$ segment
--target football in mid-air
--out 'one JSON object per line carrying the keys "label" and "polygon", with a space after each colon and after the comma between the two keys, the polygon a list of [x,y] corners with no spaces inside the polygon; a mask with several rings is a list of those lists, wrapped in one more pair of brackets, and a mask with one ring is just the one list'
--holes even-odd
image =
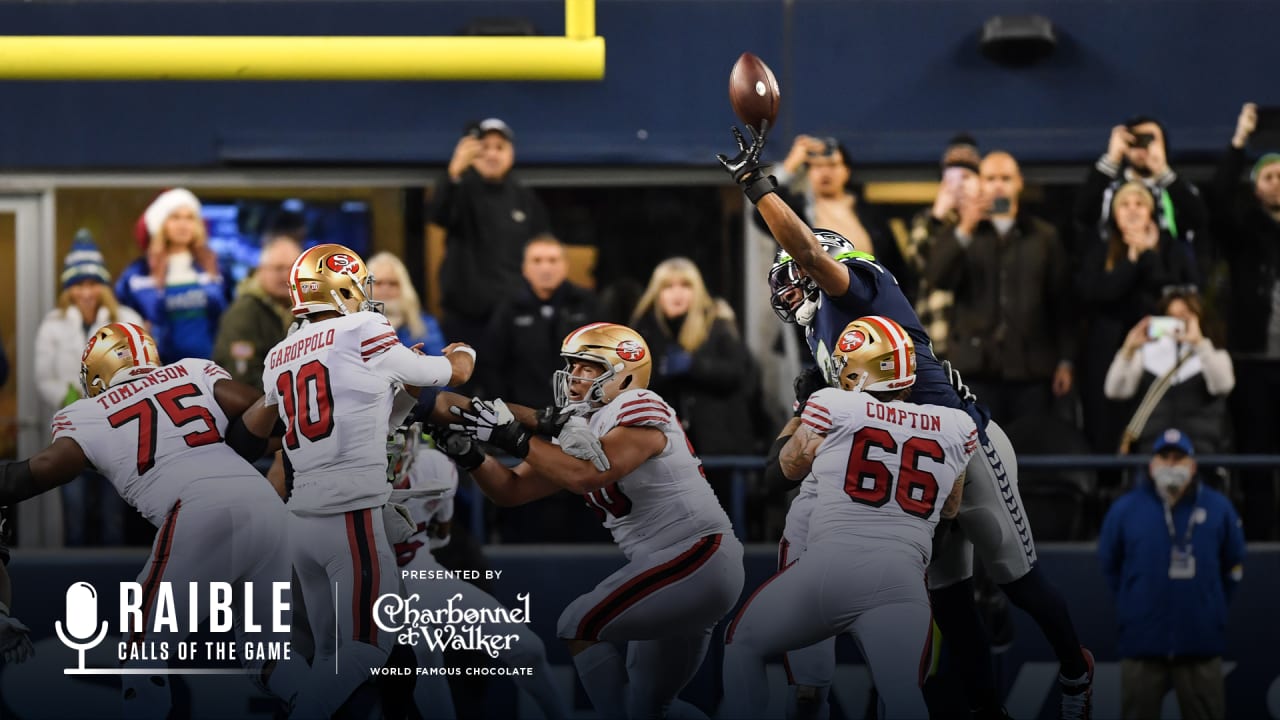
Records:
{"label": "football in mid-air", "polygon": [[744,52],[733,66],[729,83],[729,96],[734,112],[742,122],[759,130],[762,120],[767,120],[770,127],[774,127],[780,103],[780,94],[776,79],[770,68],[757,56],[749,52]]}

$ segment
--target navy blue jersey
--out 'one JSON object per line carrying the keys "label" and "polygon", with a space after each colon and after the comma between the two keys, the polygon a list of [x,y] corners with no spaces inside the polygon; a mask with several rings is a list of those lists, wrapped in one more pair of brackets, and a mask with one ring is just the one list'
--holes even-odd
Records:
{"label": "navy blue jersey", "polygon": [[918,404],[931,404],[960,409],[967,409],[944,372],[941,364],[933,354],[930,338],[922,326],[911,304],[901,290],[894,276],[873,260],[859,257],[843,261],[849,272],[850,282],[848,290],[843,296],[835,297],[820,292],[818,308],[811,324],[806,330],[806,336],[815,361],[827,377],[831,379],[831,351],[846,326],[860,317],[874,315],[888,317],[903,327],[914,342],[917,366],[916,379],[907,401]]}

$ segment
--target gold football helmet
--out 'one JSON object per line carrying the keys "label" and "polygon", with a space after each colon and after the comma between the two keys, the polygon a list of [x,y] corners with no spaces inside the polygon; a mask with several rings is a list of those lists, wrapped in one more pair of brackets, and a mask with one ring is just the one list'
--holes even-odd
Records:
{"label": "gold football helmet", "polygon": [[115,383],[118,377],[138,368],[155,368],[160,366],[158,349],[153,339],[142,327],[129,323],[117,322],[101,327],[88,341],[82,355],[80,379],[82,390],[86,397],[93,397],[105,391]]}
{"label": "gold football helmet", "polygon": [[[580,405],[589,411],[609,402],[626,389],[646,389],[651,375],[652,360],[648,346],[641,335],[629,327],[610,323],[593,323],[575,330],[564,339],[560,353],[566,362],[565,368],[556,372],[553,382],[556,406],[561,407]],[[575,361],[594,363],[604,368],[603,374],[590,380],[572,375],[571,368]],[[579,398],[571,398],[571,387],[590,381],[590,388]]]}
{"label": "gold football helmet", "polygon": [[289,288],[293,314],[298,317],[324,311],[335,311],[344,315],[365,310],[381,312],[381,304],[374,302],[372,290],[374,279],[361,257],[349,248],[335,244],[321,244],[305,251],[294,261],[289,280]]}
{"label": "gold football helmet", "polygon": [[842,389],[854,391],[898,391],[915,384],[916,358],[913,340],[897,322],[882,316],[864,316],[848,324],[841,333],[832,354],[837,379]]}

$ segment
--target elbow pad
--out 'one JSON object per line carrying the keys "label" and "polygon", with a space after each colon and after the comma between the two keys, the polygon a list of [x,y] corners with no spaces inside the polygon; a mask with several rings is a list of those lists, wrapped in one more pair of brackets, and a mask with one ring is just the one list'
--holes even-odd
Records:
{"label": "elbow pad", "polygon": [[771,494],[778,493],[784,493],[798,486],[803,479],[796,481],[786,477],[781,467],[779,457],[782,449],[791,437],[790,435],[777,438],[769,451],[763,476],[767,492]]}
{"label": "elbow pad", "polygon": [[257,436],[248,430],[241,416],[231,423],[226,433],[226,444],[230,447],[240,456],[251,463],[261,458],[266,453],[268,439]]}
{"label": "elbow pad", "polygon": [[0,469],[0,505],[16,504],[39,493],[39,489],[35,487],[35,479],[31,471],[29,459],[18,462],[6,462]]}

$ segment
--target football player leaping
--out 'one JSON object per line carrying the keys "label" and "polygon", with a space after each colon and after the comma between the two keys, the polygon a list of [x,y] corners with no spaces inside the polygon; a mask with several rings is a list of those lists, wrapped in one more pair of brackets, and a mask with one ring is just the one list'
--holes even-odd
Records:
{"label": "football player leaping", "polygon": [[[406,596],[420,595],[418,607],[445,608],[451,601],[458,609],[505,610],[504,606],[486,592],[461,580],[448,578],[432,551],[449,544],[458,478],[457,469],[451,461],[431,444],[429,436],[422,436],[420,423],[398,429],[388,441],[388,475],[393,484],[392,499],[406,506],[416,526],[414,535],[395,546],[398,566],[404,571],[413,571],[404,581]],[[566,718],[568,714],[551,681],[551,674],[542,640],[523,623],[483,623],[483,635],[514,636],[508,648],[496,658],[512,667],[531,668],[531,675],[513,675],[512,680],[533,698],[546,720]],[[428,719],[455,717],[449,685],[444,674],[417,675],[414,693],[415,703],[422,717]],[[420,668],[443,668],[443,652],[420,640],[413,648]]]}
{"label": "football player leaping", "polygon": [[460,343],[448,346],[444,357],[426,356],[403,346],[371,295],[373,280],[361,258],[344,246],[325,244],[304,251],[293,264],[289,282],[292,310],[300,325],[267,354],[263,379],[266,396],[246,413],[246,425],[257,435],[266,437],[278,419],[284,423],[283,450],[294,479],[287,520],[294,565],[316,645],[309,685],[294,713],[299,717],[330,717],[365,680],[386,663],[396,637],[378,630],[371,613],[377,597],[398,590],[395,556],[383,522],[391,489],[387,481],[385,440],[393,421],[393,405],[403,414],[410,410],[415,399],[401,388],[437,386],[466,382],[474,366],[474,352]]}
{"label": "football player leaping", "polygon": [[902,402],[915,380],[915,353],[911,339],[893,320],[872,316],[849,323],[833,349],[832,368],[840,387],[819,390],[807,401],[800,426],[781,451],[781,466],[786,476],[797,480],[813,472],[817,493],[804,555],[764,583],[744,605],[726,633],[724,718],[762,717],[768,705],[765,656],[803,647],[835,635],[853,633],[884,704],[884,718],[923,718],[929,715],[920,691],[931,659],[932,621],[924,574],[931,553],[933,530],[940,516],[953,517],[959,509],[964,469],[977,444],[975,423],[963,410]]}
{"label": "football player leaping", "polygon": [[[458,434],[447,438],[443,447],[470,471],[486,495],[499,505],[520,505],[566,489],[578,493],[612,533],[628,563],[568,606],[558,621],[558,635],[567,642],[584,688],[598,712],[609,718],[663,718],[701,664],[715,626],[737,602],[744,580],[742,549],[672,408],[646,387],[651,373],[651,354],[641,335],[622,325],[599,323],[581,327],[565,338],[560,352],[567,366],[554,377],[558,407],[585,412],[591,432],[599,438],[609,470],[571,456],[553,444],[530,436],[500,401],[473,403],[468,431],[475,438],[493,443],[524,461],[513,470],[473,448],[454,447]],[[626,666],[613,643],[627,643]]]}
{"label": "football player leaping", "polygon": [[[259,620],[271,617],[273,582],[289,582],[290,572],[284,527],[286,513],[268,482],[227,443],[246,448],[245,456],[260,455],[264,446],[253,443],[237,419],[258,398],[257,390],[232,380],[225,370],[207,359],[186,359],[161,367],[154,340],[139,326],[115,322],[98,330],[90,339],[82,356],[81,381],[84,398],[63,409],[52,421],[53,443],[27,460],[5,464],[0,472],[0,504],[17,502],[68,483],[91,465],[106,476],[124,499],[159,529],[148,561],[138,578],[142,590],[141,627],[133,628],[132,643],[163,642],[172,648],[187,635],[185,631],[153,631],[161,587],[172,590],[173,608],[197,607],[190,589],[212,582],[254,582],[253,616]],[[123,677],[125,717],[166,717],[171,701],[166,675],[159,671],[156,675],[132,674]],[[244,664],[278,696],[291,701],[308,671],[304,663],[296,659],[269,666],[258,660]],[[125,667],[163,667],[163,661],[126,661]],[[252,638],[283,642],[287,637],[272,637],[271,623],[262,623],[268,635]],[[209,605],[200,602],[198,623],[209,617]],[[242,608],[236,608],[235,630],[242,633]]]}
{"label": "football player leaping", "polygon": [[811,230],[775,193],[776,184],[760,161],[768,126],[761,133],[752,128],[750,144],[734,129],[739,151],[734,158],[718,157],[761,214],[781,248],[770,274],[772,306],[784,320],[803,324],[814,359],[831,382],[831,353],[846,324],[860,316],[885,315],[899,323],[914,340],[920,370],[909,402],[963,409],[976,418],[982,449],[973,456],[967,472],[968,491],[956,521],[961,533],[950,533],[929,568],[928,577],[940,628],[961,659],[972,709],[985,714],[1002,715],[990,654],[972,596],[972,556],[975,548],[989,573],[1016,605],[1033,616],[1060,661],[1061,717],[1089,717],[1093,669],[1092,655],[1080,645],[1065,602],[1039,570],[1029,523],[1023,512],[1016,479],[1016,457],[1006,435],[971,398],[963,398],[956,382],[933,355],[928,336],[893,275],[838,234]]}

